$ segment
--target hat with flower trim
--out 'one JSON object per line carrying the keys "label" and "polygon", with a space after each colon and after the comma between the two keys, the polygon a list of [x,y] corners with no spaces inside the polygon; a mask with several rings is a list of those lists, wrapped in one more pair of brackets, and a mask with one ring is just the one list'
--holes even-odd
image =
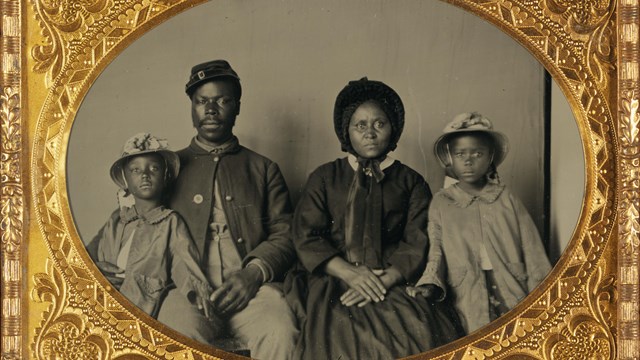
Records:
{"label": "hat with flower trim", "polygon": [[491,136],[494,142],[493,164],[497,166],[502,163],[508,152],[509,148],[508,138],[500,132],[493,130],[493,126],[490,120],[477,112],[468,112],[457,115],[443,130],[443,134],[436,141],[434,145],[434,152],[443,167],[447,167],[451,165],[451,159],[448,145],[452,137],[464,133],[483,132]]}
{"label": "hat with flower trim", "polygon": [[175,179],[179,173],[180,165],[180,161],[178,155],[174,152],[168,149],[168,142],[164,139],[158,138],[148,133],[139,133],[127,140],[124,145],[120,158],[114,162],[110,169],[110,174],[111,178],[120,188],[125,189],[127,188],[126,182],[123,176],[123,168],[128,158],[135,156],[152,153],[156,153],[160,155],[164,158],[166,165],[167,173],[171,179]]}

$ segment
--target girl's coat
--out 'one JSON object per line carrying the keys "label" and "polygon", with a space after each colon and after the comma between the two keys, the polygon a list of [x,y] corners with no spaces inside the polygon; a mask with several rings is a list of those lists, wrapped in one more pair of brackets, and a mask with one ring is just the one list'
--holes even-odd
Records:
{"label": "girl's coat", "polygon": [[119,289],[121,293],[137,306],[152,316],[156,315],[163,293],[174,283],[185,297],[191,297],[194,291],[198,294],[211,293],[212,289],[198,265],[199,257],[185,223],[177,213],[161,206],[150,211],[143,216],[137,214],[134,207],[115,211],[107,222],[87,247],[90,256],[96,261],[104,261],[115,264],[125,238],[123,236],[126,225],[135,227],[125,273],[124,281]]}
{"label": "girl's coat", "polygon": [[[448,289],[465,330],[469,333],[490,322],[488,294],[485,276],[479,262],[480,244],[484,243],[492,265],[498,288],[503,296],[507,307],[511,308],[524,298],[546,275],[551,268],[536,227],[522,203],[502,185],[488,183],[479,196],[472,196],[455,184],[438,192],[431,203],[428,228],[430,247],[427,267],[423,275],[416,285],[435,284],[444,289]],[[447,279],[445,285],[440,279]]]}

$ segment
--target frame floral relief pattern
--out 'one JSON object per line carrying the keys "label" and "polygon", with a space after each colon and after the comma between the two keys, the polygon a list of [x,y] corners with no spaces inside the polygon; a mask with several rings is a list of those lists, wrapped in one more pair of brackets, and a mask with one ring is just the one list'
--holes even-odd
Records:
{"label": "frame floral relief pattern", "polygon": [[[238,358],[236,356],[199,344],[163,327],[132,306],[101,277],[89,260],[74,227],[66,195],[65,156],[71,125],[80,102],[97,76],[122,49],[152,27],[201,1],[171,0],[86,0],[82,1],[48,0],[0,0],[3,4],[1,123],[2,304],[2,358],[65,358],[74,353],[98,358],[183,359]],[[558,359],[587,357],[632,359],[640,352],[638,327],[639,189],[638,37],[638,0],[448,0],[498,26],[531,51],[550,72],[565,93],[576,116],[585,152],[586,173],[585,196],[576,234],[548,279],[513,311],[476,334],[414,358],[461,359]],[[38,257],[40,262],[24,259],[29,234],[29,255]],[[28,264],[26,278],[20,270]],[[36,36],[25,28],[40,30]]]}
{"label": "frame floral relief pattern", "polygon": [[623,0],[619,2],[618,31],[618,109],[619,114],[618,125],[620,144],[618,171],[619,175],[617,184],[620,200],[618,208],[619,217],[618,260],[618,289],[619,293],[618,312],[619,321],[618,328],[618,355],[620,359],[628,359],[637,358],[640,351],[640,214],[640,112],[639,107],[640,85],[639,79],[640,73],[640,40],[640,2],[636,0]]}
{"label": "frame floral relief pattern", "polygon": [[25,199],[23,187],[23,137],[20,99],[22,90],[20,65],[21,51],[21,16],[19,1],[0,1],[2,30],[0,44],[1,61],[0,73],[1,79],[0,104],[0,247],[2,273],[1,282],[2,318],[2,341],[0,346],[3,359],[16,359],[21,357],[23,344],[22,314],[23,278],[21,273],[22,259],[22,247],[25,227],[24,218]]}

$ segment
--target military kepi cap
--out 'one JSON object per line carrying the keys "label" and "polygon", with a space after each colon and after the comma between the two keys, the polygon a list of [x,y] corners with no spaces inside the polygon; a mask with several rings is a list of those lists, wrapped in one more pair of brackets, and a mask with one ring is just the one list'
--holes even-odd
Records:
{"label": "military kepi cap", "polygon": [[238,83],[239,90],[241,91],[239,82],[240,78],[230,65],[226,60],[214,60],[196,65],[192,67],[190,76],[185,88],[186,93],[190,97],[199,85],[205,82],[215,78],[225,77],[236,80]]}

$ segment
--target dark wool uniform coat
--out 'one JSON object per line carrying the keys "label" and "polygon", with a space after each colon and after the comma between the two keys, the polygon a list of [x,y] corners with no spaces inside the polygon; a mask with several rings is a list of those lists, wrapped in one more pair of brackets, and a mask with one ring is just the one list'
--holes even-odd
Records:
{"label": "dark wool uniform coat", "polygon": [[232,238],[243,261],[243,265],[255,258],[261,259],[269,268],[274,280],[281,279],[295,259],[295,251],[289,237],[290,223],[292,211],[288,190],[284,179],[276,163],[242,146],[223,154],[211,153],[199,147],[193,139],[189,147],[178,151],[181,163],[181,169],[173,190],[170,206],[184,218],[201,257],[205,254],[205,247],[208,227],[211,221],[214,197],[214,178],[217,181],[224,211]]}

